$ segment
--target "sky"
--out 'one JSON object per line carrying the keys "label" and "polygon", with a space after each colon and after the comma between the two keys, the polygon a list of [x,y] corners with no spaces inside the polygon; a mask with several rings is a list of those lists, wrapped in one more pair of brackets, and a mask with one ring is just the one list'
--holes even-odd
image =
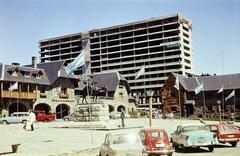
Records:
{"label": "sky", "polygon": [[37,56],[40,62],[39,56],[38,40],[81,32],[97,28],[101,28],[143,20],[155,17],[165,16],[179,13],[188,19],[192,21],[193,28],[192,32],[193,48],[193,70],[194,74],[199,74],[206,73],[218,75],[240,73],[240,0],[0,0],[0,63],[9,64],[16,61],[22,65],[31,64],[31,56]]}

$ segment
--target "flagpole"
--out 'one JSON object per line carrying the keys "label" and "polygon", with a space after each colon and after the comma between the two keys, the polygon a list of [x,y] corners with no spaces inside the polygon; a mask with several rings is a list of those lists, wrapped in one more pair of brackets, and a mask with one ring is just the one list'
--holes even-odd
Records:
{"label": "flagpole", "polygon": [[179,101],[180,113],[180,118],[182,114],[182,112],[181,108],[182,110],[181,104],[180,91],[180,83],[178,81],[178,85],[179,91],[178,89],[179,95]]}
{"label": "flagpole", "polygon": [[[222,118],[223,123],[224,121],[224,109],[225,111],[224,106],[224,100],[225,102],[224,97],[224,91],[223,89],[222,96],[222,102],[223,108],[221,110],[222,116],[221,114]],[[222,113],[222,111],[223,111],[223,112]]]}
{"label": "flagpole", "polygon": [[235,121],[235,115],[236,109],[235,111],[236,107],[236,98],[235,100],[236,92],[235,94],[236,90],[234,88],[234,116],[233,120]]}
{"label": "flagpole", "polygon": [[204,117],[206,120],[206,107],[205,94],[204,90],[203,89],[203,96],[204,108]]}

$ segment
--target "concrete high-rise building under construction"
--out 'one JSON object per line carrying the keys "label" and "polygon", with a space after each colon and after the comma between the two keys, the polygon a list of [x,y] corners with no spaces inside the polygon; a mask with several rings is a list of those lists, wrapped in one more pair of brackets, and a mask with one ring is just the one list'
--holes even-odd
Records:
{"label": "concrete high-rise building under construction", "polygon": [[[188,19],[178,14],[156,18],[151,18],[146,20],[103,28],[89,30],[89,31],[52,38],[39,41],[41,63],[42,62],[61,60],[66,60],[66,64],[71,62],[78,56],[86,41],[90,41],[90,53],[85,55],[86,61],[86,65],[83,69],[87,68],[88,72],[95,73],[113,71],[117,71],[127,79],[130,85],[132,92],[136,93],[137,92],[142,94],[147,90],[154,90],[157,95],[171,71],[172,72],[188,76],[192,74],[192,23]],[[137,79],[135,79],[135,75],[143,66],[146,72]],[[82,74],[82,68],[75,72],[75,74]]]}

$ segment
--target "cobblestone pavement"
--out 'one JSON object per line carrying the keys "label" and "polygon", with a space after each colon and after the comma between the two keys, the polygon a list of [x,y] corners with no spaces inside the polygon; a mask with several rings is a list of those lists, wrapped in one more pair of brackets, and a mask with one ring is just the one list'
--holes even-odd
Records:
{"label": "cobblestone pavement", "polygon": [[[56,122],[44,123],[36,123],[35,126],[36,127],[35,131],[25,131],[22,124],[0,125],[1,138],[0,141],[0,153],[8,153],[7,156],[46,156],[87,156],[95,156],[99,153],[99,148],[104,139],[105,134],[109,131],[85,130],[78,128],[79,124],[80,125],[84,123],[73,122],[69,122],[57,121]],[[239,144],[236,148],[233,148],[227,144],[225,145],[220,145],[215,148],[214,152],[211,153],[204,149],[191,149],[187,151],[182,151],[176,152],[175,151],[173,155],[179,156],[183,155],[196,156],[208,155],[215,156],[240,156],[240,148]],[[183,123],[195,123],[200,121],[194,120],[183,120],[175,119],[173,120],[153,119],[153,127],[157,127],[164,128],[170,133],[175,130],[177,125]],[[148,125],[148,119],[142,118],[136,119],[126,119],[126,126],[130,127],[135,126],[144,126],[144,127]],[[20,143],[19,152],[13,154],[9,153],[11,150],[10,146],[16,143]],[[120,120],[111,120],[110,124],[114,125],[118,125],[120,122]],[[126,129],[121,131],[136,131],[136,129]],[[52,128],[54,127],[65,127],[63,128]],[[207,121],[208,124],[213,122]]]}

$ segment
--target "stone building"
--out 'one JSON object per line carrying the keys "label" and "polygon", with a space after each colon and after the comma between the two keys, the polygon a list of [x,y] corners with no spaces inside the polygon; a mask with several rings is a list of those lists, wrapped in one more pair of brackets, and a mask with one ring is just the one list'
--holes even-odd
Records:
{"label": "stone building", "polygon": [[[89,96],[90,94],[90,98],[86,99],[91,103],[98,102],[102,103],[107,104],[109,108],[109,112],[116,111],[120,112],[122,107],[126,112],[127,113],[131,113],[132,111],[136,111],[136,107],[134,101],[132,101],[128,94],[130,90],[127,80],[121,75],[117,72],[102,72],[104,73],[99,73],[91,75],[91,78],[86,83],[86,78],[82,77],[81,76],[80,88],[76,88],[77,95],[81,95],[81,99],[82,97],[84,88],[86,88],[87,84],[90,86],[88,90],[87,89]],[[79,104],[81,104],[83,100],[79,99]],[[96,91],[97,89],[97,93],[94,93],[94,87]],[[94,96],[96,97],[94,100]]]}
{"label": "stone building", "polygon": [[[75,98],[74,89],[77,85],[78,79],[74,75],[70,75],[68,78],[65,70],[64,61],[59,61],[44,63],[37,64],[34,57],[32,65],[24,66],[22,67],[18,64],[10,65],[0,64],[0,97],[1,101],[0,110],[2,116],[7,116],[14,112],[21,112],[28,111],[28,109],[38,109],[45,110],[47,114],[48,112],[56,113],[57,118],[61,118],[64,116],[69,114],[77,103]],[[16,87],[11,91],[8,89],[15,84]]]}

